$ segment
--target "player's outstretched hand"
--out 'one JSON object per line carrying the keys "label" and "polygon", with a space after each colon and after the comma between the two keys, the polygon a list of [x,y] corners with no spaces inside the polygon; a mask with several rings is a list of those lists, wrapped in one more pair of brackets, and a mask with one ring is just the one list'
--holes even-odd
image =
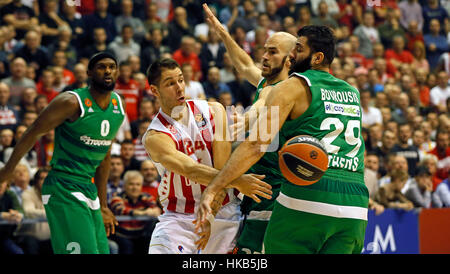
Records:
{"label": "player's outstretched hand", "polygon": [[105,207],[101,207],[101,212],[107,236],[108,236],[111,234],[115,234],[115,226],[118,226],[118,222],[114,215],[109,208]]}
{"label": "player's outstretched hand", "polygon": [[249,174],[244,174],[237,179],[231,184],[243,194],[253,199],[255,202],[259,203],[262,201],[257,197],[259,196],[267,199],[271,199],[272,197],[271,185],[266,183],[261,180],[265,178],[265,175]]}
{"label": "player's outstretched hand", "polygon": [[[199,235],[199,239],[194,243],[196,244],[198,249],[201,250],[203,250],[206,246],[209,240],[211,233],[211,225],[209,221],[205,221],[201,226],[200,224],[201,230],[202,231],[197,231],[196,229],[196,233]],[[197,224],[197,220],[194,220],[193,223],[196,224]]]}
{"label": "player's outstretched hand", "polygon": [[207,4],[205,4],[207,3],[203,4],[203,8],[206,15],[206,19],[210,24],[219,36],[220,37],[226,33],[228,32],[226,30],[220,22],[215,16],[209,8]]}
{"label": "player's outstretched hand", "polygon": [[212,191],[211,192],[211,188],[207,187],[204,191],[201,197],[201,198],[197,212],[196,220],[193,222],[196,224],[195,229],[195,233],[199,234],[200,230],[207,220],[207,216],[212,214],[212,204],[216,195],[217,194]]}

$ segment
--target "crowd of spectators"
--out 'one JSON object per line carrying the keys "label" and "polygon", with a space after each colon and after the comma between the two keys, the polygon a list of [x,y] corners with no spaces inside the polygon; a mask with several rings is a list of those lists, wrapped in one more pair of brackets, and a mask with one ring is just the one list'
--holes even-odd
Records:
{"label": "crowd of spectators", "polygon": [[[181,65],[186,82],[186,97],[220,102],[225,106],[241,106],[245,108],[251,105],[255,89],[237,73],[224,46],[205,20],[201,5],[206,2],[238,44],[261,66],[264,56],[264,42],[275,31],[284,31],[296,35],[297,29],[310,24],[326,25],[333,29],[337,40],[337,55],[331,66],[331,73],[357,87],[361,94],[363,136],[365,141],[365,179],[370,195],[370,208],[381,214],[385,208],[398,208],[406,210],[435,207],[450,207],[450,185],[449,180],[450,158],[449,136],[450,128],[450,88],[449,84],[450,68],[450,1],[439,0],[158,0],[0,0],[0,165],[8,160],[17,141],[45,107],[59,93],[88,86],[86,67],[90,56],[99,51],[109,51],[115,55],[119,63],[119,75],[115,90],[125,99],[127,115],[113,145],[110,177],[108,184],[108,202],[116,215],[147,216],[153,221],[136,220],[121,222],[116,235],[109,239],[112,253],[147,253],[136,239],[148,239],[161,208],[157,200],[159,177],[142,144],[141,138],[159,108],[158,100],[154,97],[146,79],[146,68],[158,58],[171,57]],[[39,192],[53,153],[54,131],[50,131],[37,142],[35,146],[20,162],[11,182],[0,182],[0,220],[9,220],[11,225],[0,225],[0,253],[28,253],[49,252],[49,229],[45,222],[19,225],[24,218],[46,218]]]}

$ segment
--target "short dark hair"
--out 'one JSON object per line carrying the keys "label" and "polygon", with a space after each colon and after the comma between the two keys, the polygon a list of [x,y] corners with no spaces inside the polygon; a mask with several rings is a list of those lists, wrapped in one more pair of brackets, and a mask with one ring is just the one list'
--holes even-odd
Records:
{"label": "short dark hair", "polygon": [[334,35],[332,31],[329,27],[325,26],[311,25],[302,27],[297,34],[299,37],[303,36],[307,37],[307,43],[313,52],[322,52],[324,55],[324,64],[329,65],[331,64],[335,56],[336,48],[336,40]]}
{"label": "short dark hair", "polygon": [[152,85],[159,85],[159,83],[163,69],[172,69],[179,68],[181,69],[179,64],[174,60],[169,58],[165,58],[157,60],[151,64],[147,70],[147,79],[149,84]]}

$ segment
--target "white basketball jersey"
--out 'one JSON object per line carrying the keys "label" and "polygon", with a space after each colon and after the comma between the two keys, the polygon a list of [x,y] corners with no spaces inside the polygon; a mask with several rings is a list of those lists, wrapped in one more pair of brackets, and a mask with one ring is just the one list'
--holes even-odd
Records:
{"label": "white basketball jersey", "polygon": [[[212,143],[215,130],[214,120],[207,102],[202,100],[186,100],[189,111],[188,126],[181,124],[160,110],[153,120],[148,129],[162,132],[170,136],[175,143],[178,151],[184,153],[196,161],[204,165],[213,166],[212,149]],[[203,191],[206,187],[168,170],[160,163],[154,162],[161,177],[161,182],[158,189],[159,197],[161,204],[166,211],[189,214],[195,213]],[[230,195],[235,196],[230,190],[223,204],[230,202]]]}

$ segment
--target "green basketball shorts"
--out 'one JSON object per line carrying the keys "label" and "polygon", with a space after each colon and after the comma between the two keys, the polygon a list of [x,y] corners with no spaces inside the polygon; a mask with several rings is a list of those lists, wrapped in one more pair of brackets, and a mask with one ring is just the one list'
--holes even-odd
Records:
{"label": "green basketball shorts", "polygon": [[50,172],[46,178],[42,188],[42,197],[51,234],[51,242],[55,254],[109,254],[108,240],[106,234],[100,209],[100,205],[96,186],[88,180],[82,182],[83,179],[70,177],[69,175],[63,176],[56,172]]}
{"label": "green basketball shorts", "polygon": [[[363,247],[367,220],[357,218],[339,217],[330,216],[292,209],[280,203],[286,196],[281,193],[279,197],[275,203],[271,218],[267,227],[264,242],[263,253],[270,254],[360,254]],[[318,207],[311,207],[313,211]]]}

